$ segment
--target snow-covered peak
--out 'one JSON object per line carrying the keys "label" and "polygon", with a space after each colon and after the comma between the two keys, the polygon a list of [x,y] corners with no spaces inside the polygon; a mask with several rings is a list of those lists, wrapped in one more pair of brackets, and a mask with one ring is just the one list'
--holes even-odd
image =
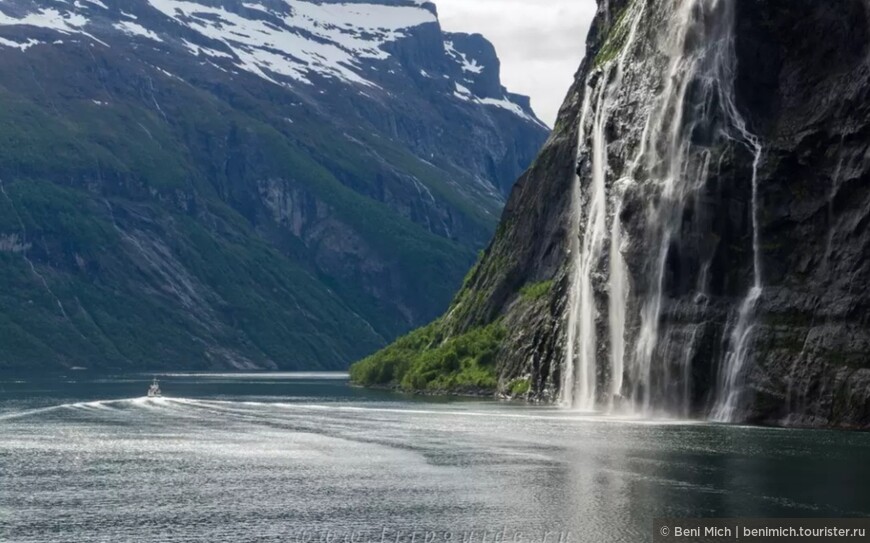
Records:
{"label": "snow-covered peak", "polygon": [[239,67],[269,79],[284,77],[308,84],[314,74],[366,85],[374,85],[366,76],[360,64],[361,59],[385,59],[388,55],[382,46],[407,36],[408,29],[437,21],[436,15],[421,2],[392,3],[320,3],[298,0],[255,0],[239,3],[202,0],[139,0],[122,2],[126,11],[113,12],[113,7],[100,0],[53,0],[40,3],[45,6],[26,13],[0,12],[0,26],[23,25],[51,30],[65,34],[80,34],[94,38],[86,29],[97,18],[114,15],[123,20],[114,24],[115,28],[129,35],[159,41],[167,41],[180,34],[177,29],[160,25],[160,29],[149,27],[129,11],[141,13],[142,9],[150,7],[181,26],[196,32],[203,40],[182,40],[191,52],[208,56],[235,59]]}
{"label": "snow-covered peak", "polygon": [[[360,66],[360,59],[385,59],[388,55],[382,48],[384,44],[405,37],[407,29],[436,21],[436,16],[419,6],[364,3],[317,3],[302,1],[287,2],[290,9],[279,11],[264,2],[246,2],[242,13],[231,12],[224,8],[186,0],[148,0],[153,7],[169,17],[224,46],[226,50],[217,54],[230,53],[238,59],[241,67],[264,77],[271,78],[273,73],[304,83],[311,83],[309,74],[313,73],[350,82],[371,85]],[[214,56],[214,48],[197,48],[196,52]]]}
{"label": "snow-covered peak", "polygon": [[[526,120],[537,122],[530,109],[514,102],[499,81],[499,63],[491,44],[480,36],[440,33],[435,5],[427,0],[38,0],[6,0],[0,3],[0,46],[27,51],[41,44],[80,40],[108,47],[119,46],[117,39],[160,50],[184,51],[227,72],[245,71],[279,85],[322,90],[323,79],[370,90],[379,89],[388,94],[396,90],[391,81],[403,74],[423,74],[437,92],[450,99],[500,107]],[[415,46],[426,50],[422,55],[412,54],[411,67],[399,41],[416,36]],[[468,93],[454,93],[452,84],[438,85],[439,81],[467,87]]]}

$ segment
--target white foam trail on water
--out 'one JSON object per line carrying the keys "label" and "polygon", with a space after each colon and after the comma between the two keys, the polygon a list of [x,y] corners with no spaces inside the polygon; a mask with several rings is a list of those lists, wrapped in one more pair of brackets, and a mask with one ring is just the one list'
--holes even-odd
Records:
{"label": "white foam trail on water", "polygon": [[132,404],[140,400],[147,400],[147,398],[141,398],[137,399],[128,399],[106,400],[83,402],[76,402],[56,405],[15,412],[0,414],[0,421],[17,419],[27,417],[35,416],[62,410],[77,409],[99,409],[104,410],[111,409],[111,406],[123,404],[127,403]]}
{"label": "white foam trail on water", "polygon": [[[114,415],[131,415],[136,412],[118,407],[133,407],[137,410],[151,415],[180,416],[192,420],[200,420],[205,423],[216,418],[223,418],[227,423],[231,422],[258,425],[265,423],[285,423],[293,420],[278,416],[283,412],[307,412],[352,413],[362,414],[369,413],[422,416],[444,416],[464,418],[488,418],[587,423],[612,423],[638,425],[667,426],[695,425],[702,424],[697,421],[675,419],[663,420],[646,420],[631,416],[606,416],[551,410],[541,412],[541,408],[535,408],[533,413],[506,413],[493,410],[424,409],[395,407],[372,407],[363,405],[243,401],[194,399],[190,398],[162,397],[158,398],[141,397],[136,398],[68,403],[1,415],[0,421],[12,420],[65,410],[89,412],[96,416],[108,412]],[[143,419],[133,418],[129,420],[142,422]]]}
{"label": "white foam trail on water", "polygon": [[226,379],[237,381],[241,378],[243,379],[258,380],[281,379],[281,380],[294,379],[306,380],[310,379],[323,380],[347,380],[350,376],[348,372],[269,372],[225,373],[177,372],[171,373],[160,373],[161,378],[193,377],[201,379]]}
{"label": "white foam trail on water", "polygon": [[451,410],[400,408],[372,407],[354,405],[344,405],[301,403],[290,403],[276,402],[272,403],[244,401],[239,402],[211,400],[190,400],[187,404],[205,407],[212,407],[218,405],[228,406],[277,407],[287,410],[304,411],[314,411],[364,413],[379,413],[444,416],[483,418],[493,418],[535,420],[543,421],[617,423],[658,426],[691,425],[704,424],[697,421],[683,420],[651,420],[639,419],[629,416],[593,416],[582,414],[574,414],[566,415],[564,411],[551,411],[553,415],[496,412],[490,411]]}
{"label": "white foam trail on water", "polygon": [[58,411],[71,410],[107,411],[120,412],[119,407],[131,406],[154,410],[169,407],[174,403],[181,403],[185,401],[181,398],[163,397],[149,397],[144,397],[78,402],[73,402],[14,412],[0,414],[0,421],[11,420],[39,415]]}
{"label": "white foam trail on water", "polygon": [[110,402],[102,401],[93,401],[91,402],[85,402],[72,404],[68,407],[79,409],[93,411],[112,411],[116,410],[110,405]]}
{"label": "white foam trail on water", "polygon": [[50,407],[39,408],[23,411],[8,413],[0,415],[0,421],[12,420],[25,417],[33,416],[63,409],[74,404],[67,404],[69,405],[48,406]]}

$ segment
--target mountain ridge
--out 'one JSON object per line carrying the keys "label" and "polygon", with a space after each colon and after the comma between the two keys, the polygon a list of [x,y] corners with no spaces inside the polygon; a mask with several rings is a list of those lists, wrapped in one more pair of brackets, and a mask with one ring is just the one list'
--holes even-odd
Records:
{"label": "mountain ridge", "polygon": [[[139,367],[339,368],[397,334],[436,315],[491,232],[512,176],[530,160],[547,131],[521,103],[516,110],[457,98],[455,77],[475,90],[474,99],[511,99],[498,80],[497,60],[474,56],[458,34],[448,34],[453,48],[487,69],[468,72],[447,50],[433,8],[413,2],[311,2],[15,1],[0,4],[0,102],[4,103],[0,177],[5,189],[0,268],[16,288],[3,297],[1,337],[11,347],[0,365]],[[336,17],[356,21],[368,9],[403,10],[393,28],[334,24]],[[423,23],[405,27],[407,9]],[[332,20],[315,18],[328,7]],[[270,34],[255,42],[254,29]],[[288,24],[296,17],[308,30]]]}

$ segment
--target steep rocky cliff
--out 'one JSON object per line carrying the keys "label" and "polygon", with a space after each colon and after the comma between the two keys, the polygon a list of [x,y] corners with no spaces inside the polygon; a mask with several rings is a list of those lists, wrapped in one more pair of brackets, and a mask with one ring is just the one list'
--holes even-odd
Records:
{"label": "steep rocky cliff", "polygon": [[500,83],[498,56],[481,36],[443,33],[433,3],[402,0],[359,2],[284,0],[5,0],[0,3],[0,269],[5,287],[0,295],[0,367],[136,367],[341,368],[408,329],[428,322],[445,308],[477,251],[487,244],[514,179],[529,164],[547,135],[525,98],[508,92]]}
{"label": "steep rocky cliff", "polygon": [[[487,352],[489,384],[504,394],[562,403],[578,409],[790,425],[870,427],[870,193],[870,4],[862,0],[837,2],[737,0],[602,0],[588,40],[588,52],[551,136],[537,160],[516,184],[494,239],[447,314],[432,326],[422,349],[430,359],[413,362],[447,374],[456,373],[444,360],[443,346],[476,330],[499,327],[499,345],[465,351],[469,359],[453,366],[468,367],[479,352]],[[403,375],[373,372],[388,357],[382,354],[355,367],[355,377],[365,382]],[[431,375],[420,383],[444,383]]]}

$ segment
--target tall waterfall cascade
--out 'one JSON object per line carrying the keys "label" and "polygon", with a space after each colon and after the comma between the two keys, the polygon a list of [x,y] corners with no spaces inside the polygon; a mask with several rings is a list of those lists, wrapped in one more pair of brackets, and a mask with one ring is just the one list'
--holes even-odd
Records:
{"label": "tall waterfall cascade", "polygon": [[[753,278],[742,303],[729,319],[713,397],[706,408],[711,419],[731,421],[739,407],[745,372],[751,357],[756,310],[763,293],[759,224],[757,174],[765,153],[760,139],[752,133],[736,104],[735,0],[682,0],[655,2],[631,0],[612,23],[587,77],[578,129],[577,160],[571,216],[570,271],[560,403],[578,410],[653,415],[688,416],[692,408],[691,367],[699,324],[673,325],[662,317],[669,303],[668,291],[675,288],[694,294],[695,306],[672,311],[701,311],[708,303],[713,255],[704,255],[691,271],[674,275],[684,247],[703,245],[695,238],[710,219],[699,212],[709,174],[719,168],[729,154],[748,153],[753,157],[751,177],[752,194],[751,211]],[[626,261],[626,246],[643,246],[644,261]]]}

